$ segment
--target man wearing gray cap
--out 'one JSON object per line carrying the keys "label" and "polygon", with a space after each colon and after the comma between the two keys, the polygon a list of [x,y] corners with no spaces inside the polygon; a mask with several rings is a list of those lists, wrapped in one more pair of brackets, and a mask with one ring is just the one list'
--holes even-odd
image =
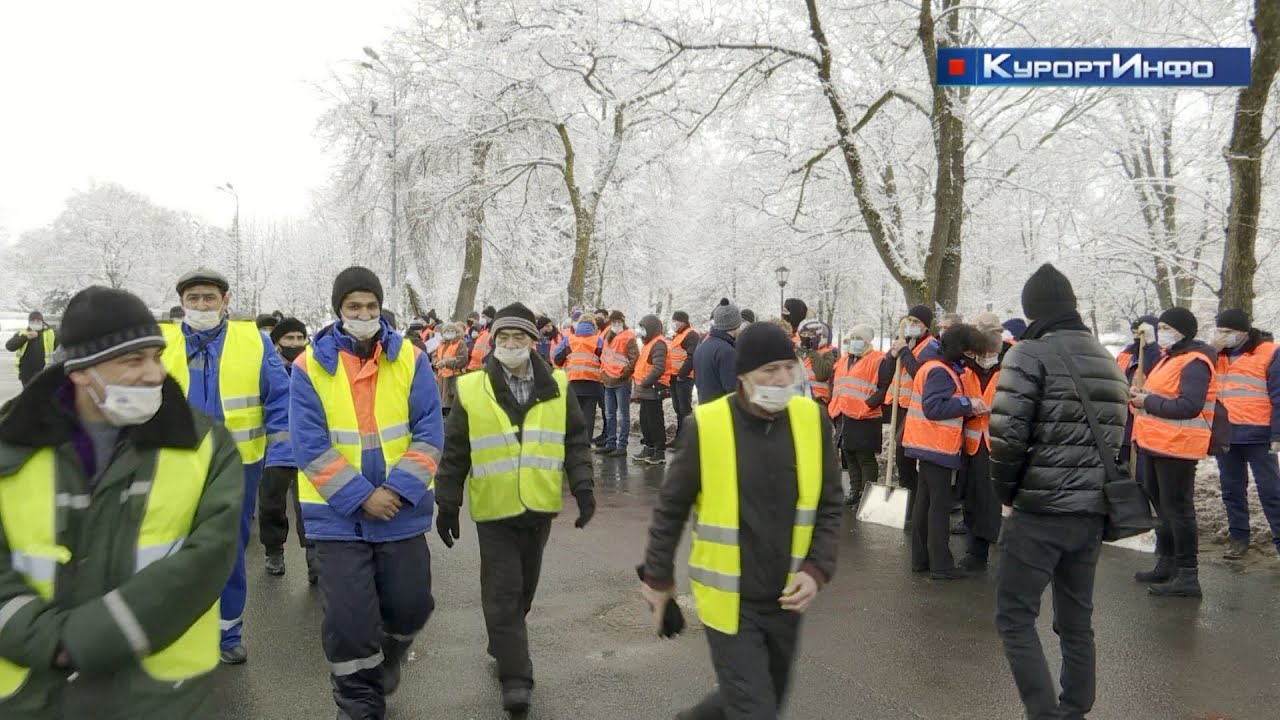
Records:
{"label": "man wearing gray cap", "polygon": [[695,384],[700,404],[705,404],[736,391],[737,387],[737,375],[735,371],[736,354],[735,343],[743,322],[742,316],[738,308],[726,299],[722,299],[712,313],[712,325],[710,334],[696,348],[693,359]]}
{"label": "man wearing gray cap", "polygon": [[295,464],[288,438],[289,377],[271,342],[252,321],[232,321],[226,316],[230,301],[229,284],[221,274],[207,269],[198,269],[183,275],[175,286],[186,315],[181,324],[163,324],[161,328],[167,343],[162,359],[168,371],[180,385],[191,406],[225,425],[237,444],[244,467],[245,499],[240,520],[239,555],[221,598],[222,662],[239,665],[248,659],[242,640],[242,621],[247,595],[247,580],[243,554],[249,538],[258,486],[264,467],[291,467]]}

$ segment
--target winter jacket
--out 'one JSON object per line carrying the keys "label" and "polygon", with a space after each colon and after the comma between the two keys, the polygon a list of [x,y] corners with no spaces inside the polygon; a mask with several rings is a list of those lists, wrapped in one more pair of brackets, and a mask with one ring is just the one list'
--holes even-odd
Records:
{"label": "winter jacket", "polygon": [[[921,406],[924,417],[933,422],[967,417],[973,414],[970,399],[963,394],[963,390],[957,387],[950,374],[942,368],[935,366],[925,378]],[[906,457],[924,460],[952,470],[959,470],[964,453],[950,455],[920,448],[907,447],[904,451]],[[950,364],[951,369],[958,377],[967,371],[962,365]]]}
{"label": "winter jacket", "polygon": [[[739,587],[743,603],[770,605],[775,608],[789,571],[794,511],[797,501],[795,449],[787,412],[768,420],[745,411],[737,394],[730,398],[737,457],[739,492],[739,537],[742,573]],[[677,439],[651,523],[643,570],[645,581],[659,589],[673,586],[676,550],[702,486],[698,428],[695,415],[689,415]],[[801,568],[822,585],[834,576],[843,515],[842,505],[841,468],[833,443],[825,441],[822,453],[822,488],[811,544]],[[829,419],[822,413],[823,438],[833,437]]]}
{"label": "winter jacket", "polygon": [[[430,529],[433,512],[433,491],[402,464],[414,461],[407,456],[389,470],[380,447],[363,450],[356,476],[323,504],[303,503],[304,522],[308,540],[390,542],[418,536]],[[340,322],[323,329],[314,339],[308,350],[295,361],[290,394],[289,417],[296,467],[305,468],[333,449],[327,416],[308,371],[308,357],[313,356],[325,372],[333,376],[344,356],[359,357],[356,341],[344,332]],[[412,442],[425,444],[437,450],[443,447],[442,417],[438,390],[426,356],[383,321],[381,335],[373,357],[365,362],[397,361],[402,353],[410,353],[414,363],[414,375],[406,402],[408,406],[409,428]],[[397,493],[404,501],[398,514],[389,521],[368,518],[360,507],[376,487],[383,485]],[[370,390],[363,388],[353,396],[358,399],[368,394]],[[361,403],[357,402],[356,411],[361,414]]]}
{"label": "winter jacket", "polygon": [[649,362],[649,370],[645,377],[634,377],[632,398],[636,400],[660,400],[668,386],[666,381],[668,352],[668,341],[663,335],[662,323],[656,316],[648,315],[639,321],[646,334],[643,340],[637,339],[641,347],[640,352],[643,353],[645,344],[653,338],[657,338],[650,349]]}
{"label": "winter jacket", "polygon": [[[190,408],[175,380],[166,378],[160,411],[147,423],[122,430],[113,458],[91,484],[83,447],[92,464],[92,447],[74,414],[74,393],[61,367],[53,366],[0,411],[0,483],[8,482],[38,448],[56,448],[55,467],[58,502],[57,543],[70,551],[70,561],[59,566],[52,601],[42,600],[13,566],[5,528],[0,527],[0,658],[33,669],[18,693],[0,701],[0,717],[15,720],[164,720],[213,717],[209,704],[214,672],[178,683],[157,681],[144,672],[133,643],[145,642],[149,654],[172,644],[206,614],[218,599],[237,556],[237,535],[244,492],[244,469],[234,441],[221,424]],[[157,457],[164,448],[195,449],[212,435],[211,459],[206,476],[188,478],[203,489],[190,528],[180,546],[138,571],[136,554],[141,521],[151,500]],[[67,672],[51,668],[59,648],[66,650],[78,675],[71,683]],[[129,614],[133,622],[123,629],[117,618]]]}
{"label": "winter jacket", "polygon": [[[1186,420],[1200,416],[1204,409],[1205,403],[1213,376],[1212,368],[1216,366],[1217,354],[1213,348],[1202,342],[1187,338],[1170,347],[1166,352],[1165,358],[1170,359],[1189,353],[1197,353],[1203,356],[1205,362],[1192,362],[1182,369],[1179,379],[1178,397],[1163,397],[1153,394],[1147,395],[1143,408],[1152,416],[1172,420]],[[1143,451],[1155,455],[1163,454],[1143,448]]]}
{"label": "winter jacket", "polygon": [[991,416],[991,476],[1001,502],[1024,512],[1048,514],[1105,514],[1106,505],[1103,493],[1105,470],[1077,392],[1062,356],[1072,357],[1096,411],[1109,452],[1117,452],[1122,438],[1127,410],[1128,386],[1114,359],[1091,334],[1076,313],[1061,318],[1036,322],[1003,359]]}
{"label": "winter jacket", "polygon": [[25,334],[25,329],[17,333],[5,343],[5,347],[7,351],[16,353],[25,346],[26,350],[18,362],[18,375],[20,383],[24,385],[30,382],[45,366],[54,362],[52,358],[46,357],[43,333],[51,333],[54,338],[53,347],[56,351],[60,344],[60,339],[52,328],[46,328],[33,340],[28,339]]}
{"label": "winter jacket", "polygon": [[[270,339],[260,332],[263,344],[263,358],[259,375],[260,392],[268,444],[265,462],[266,467],[296,467],[288,437],[290,392],[290,378],[284,369],[283,362]],[[225,420],[219,386],[220,362],[225,345],[227,321],[208,331],[195,331],[184,323],[180,326],[186,339],[186,349],[190,380],[187,393],[188,401],[193,407],[219,422]]]}
{"label": "winter jacket", "polygon": [[[1266,444],[1280,440],[1280,352],[1276,352],[1267,367],[1266,378],[1267,392],[1272,406],[1270,427],[1255,425],[1245,425],[1232,422],[1231,445]],[[1234,362],[1243,354],[1251,352],[1266,339],[1255,333],[1250,333],[1250,339],[1237,348],[1223,351],[1230,362]]]}
{"label": "winter jacket", "polygon": [[[570,380],[569,384],[571,392],[575,397],[594,397],[599,398],[603,396],[603,383],[590,380]],[[564,367],[567,363],[571,348],[568,342],[567,338],[563,338],[555,351],[553,359],[555,367]],[[595,353],[597,357],[602,356],[603,346],[603,339],[598,339]]]}
{"label": "winter jacket", "polygon": [[681,347],[686,353],[683,365],[675,369],[675,373],[674,381],[681,382],[690,380],[690,376],[694,373],[694,358],[697,348],[700,343],[700,335],[695,331],[691,331],[686,334]]}
{"label": "winter jacket", "polygon": [[695,376],[694,380],[699,403],[708,403],[725,395],[735,392],[737,388],[736,359],[735,339],[724,331],[714,330],[697,346],[693,359]]}
{"label": "winter jacket", "polygon": [[[444,452],[436,478],[436,501],[442,512],[459,513],[463,501],[463,489],[472,467],[470,426],[467,411],[456,399],[447,419]],[[584,496],[593,496],[593,472],[588,422],[595,418],[584,418],[579,404],[570,400],[566,405],[564,474],[570,491],[581,503]],[[535,355],[531,367],[534,377],[534,389],[529,407],[519,406],[507,382],[502,366],[492,356],[481,370],[489,374],[496,401],[506,412],[513,425],[517,426],[517,436],[523,438],[524,419],[530,406],[557,397],[560,391],[553,374],[552,368]],[[525,525],[532,517],[549,515],[528,510],[524,515],[494,522]]]}

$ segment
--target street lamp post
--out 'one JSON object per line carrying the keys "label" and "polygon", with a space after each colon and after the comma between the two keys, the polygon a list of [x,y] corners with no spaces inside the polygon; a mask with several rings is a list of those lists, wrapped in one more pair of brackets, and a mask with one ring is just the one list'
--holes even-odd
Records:
{"label": "street lamp post", "polygon": [[[370,47],[365,46],[363,50],[364,54],[377,63],[386,71],[392,82],[392,113],[377,113],[377,100],[371,100],[370,107],[371,116],[390,119],[391,131],[391,148],[390,152],[392,189],[391,206],[390,249],[390,280],[387,301],[392,308],[398,310],[394,299],[398,297],[398,197],[399,193],[398,162],[398,90],[396,86],[394,73],[381,59],[378,53]],[[361,66],[370,70],[376,69],[369,62],[360,62]]]}
{"label": "street lamp post", "polygon": [[235,201],[235,208],[232,231],[234,247],[234,270],[235,286],[238,292],[242,289],[242,248],[239,219],[240,211],[240,203],[238,194],[231,183],[227,182],[223,185],[217,186],[217,190],[231,195]]}
{"label": "street lamp post", "polygon": [[780,266],[774,270],[775,272],[780,290],[780,312],[785,312],[785,287],[787,287],[790,270],[784,266]]}

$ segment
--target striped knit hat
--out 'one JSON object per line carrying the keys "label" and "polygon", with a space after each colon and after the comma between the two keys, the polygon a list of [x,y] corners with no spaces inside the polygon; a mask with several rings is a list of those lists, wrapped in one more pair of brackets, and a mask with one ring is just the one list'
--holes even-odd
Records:
{"label": "striped knit hat", "polygon": [[496,316],[490,328],[491,333],[495,336],[501,329],[513,329],[520,330],[528,334],[535,340],[539,340],[539,333],[535,324],[533,312],[521,303],[518,302],[507,306],[496,312]]}
{"label": "striped knit hat", "polygon": [[144,348],[164,348],[166,343],[156,319],[142,300],[129,292],[98,286],[92,286],[77,293],[70,301],[62,317],[61,338],[66,372],[81,370]]}

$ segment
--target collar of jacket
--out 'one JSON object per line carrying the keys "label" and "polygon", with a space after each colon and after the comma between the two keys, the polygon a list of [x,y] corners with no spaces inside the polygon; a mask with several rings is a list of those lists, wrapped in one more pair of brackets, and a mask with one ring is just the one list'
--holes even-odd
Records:
{"label": "collar of jacket", "polygon": [[751,410],[748,406],[749,402],[741,392],[741,383],[739,382],[738,390],[731,394],[729,401],[733,408],[733,414],[736,419],[740,419],[750,429],[763,432],[777,420],[786,415],[788,411],[784,409],[781,413],[769,418],[762,417]]}
{"label": "collar of jacket", "polygon": [[[337,321],[322,329],[311,342],[311,354],[323,368],[332,375],[336,373],[340,351],[358,356],[356,339],[339,330],[341,322]],[[393,363],[398,357],[404,344],[404,338],[390,327],[385,320],[381,320],[381,342],[383,354]]]}
{"label": "collar of jacket", "polygon": [[[542,402],[559,396],[559,388],[555,380],[550,367],[542,357],[536,353],[531,353],[530,364],[534,380],[534,389],[531,398],[531,404]],[[504,368],[491,353],[485,363],[484,370],[489,376],[497,401],[505,407],[516,408],[518,404],[507,383]]]}
{"label": "collar of jacket", "polygon": [[735,345],[735,338],[724,331],[716,329],[713,329],[708,337],[713,337],[721,339],[731,345]]}
{"label": "collar of jacket", "polygon": [[225,316],[218,325],[211,329],[198,331],[187,325],[184,321],[180,326],[188,343],[194,342],[198,344],[208,344],[226,331],[229,320]]}
{"label": "collar of jacket", "polygon": [[[71,440],[79,425],[73,411],[67,409],[57,395],[69,381],[61,364],[49,367],[39,375],[16,397],[0,409],[0,443],[31,449],[61,445]],[[161,408],[155,416],[144,424],[126,429],[128,441],[140,447],[155,448],[167,447],[191,449],[197,447],[199,441],[192,412],[178,382],[167,376],[163,384]],[[9,466],[7,459],[0,457],[0,466]]]}
{"label": "collar of jacket", "polygon": [[1030,324],[1022,336],[1022,340],[1038,339],[1052,332],[1061,331],[1080,331],[1089,332],[1089,328],[1084,323],[1078,311],[1071,310],[1036,320]]}

